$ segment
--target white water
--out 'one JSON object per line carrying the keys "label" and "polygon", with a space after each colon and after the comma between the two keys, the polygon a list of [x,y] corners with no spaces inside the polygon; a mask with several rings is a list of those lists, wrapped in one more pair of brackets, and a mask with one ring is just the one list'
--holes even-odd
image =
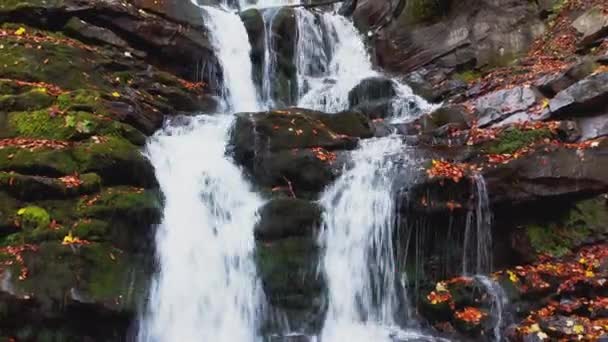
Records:
{"label": "white water", "polygon": [[228,106],[227,110],[233,112],[256,111],[259,107],[260,100],[257,93],[252,77],[252,64],[250,58],[251,48],[246,29],[239,16],[234,12],[227,11],[205,6],[204,11],[204,23],[212,34],[211,39],[217,56],[222,66],[224,85],[227,94],[223,94]]}
{"label": "white water", "polygon": [[[147,153],[156,171],[156,175],[165,198],[164,219],[157,232],[156,247],[160,270],[152,284],[147,313],[141,323],[139,340],[149,342],[183,341],[252,342],[258,340],[257,331],[263,295],[257,279],[255,266],[252,256],[255,245],[253,229],[258,219],[257,211],[263,202],[250,188],[241,171],[225,154],[228,135],[233,119],[230,115],[219,114],[213,117],[203,116],[181,120],[188,123],[177,126],[168,126],[159,132],[148,142]],[[205,22],[212,33],[212,41],[222,67],[225,88],[223,94],[227,109],[235,111],[256,111],[259,107],[257,95],[251,76],[250,45],[244,26],[237,14],[205,7]]]}
{"label": "white water", "polygon": [[[307,91],[300,99],[298,106],[328,112],[337,112],[348,108],[348,94],[362,79],[380,75],[374,69],[362,39],[353,24],[345,17],[331,13],[325,13],[320,16],[321,22],[327,32],[331,58],[326,73],[320,76],[310,75],[304,72],[300,73],[299,84],[307,84]],[[310,34],[300,34],[297,45],[297,53],[301,54],[310,49]],[[305,16],[298,16],[302,19],[311,20]],[[319,35],[313,31],[312,36]],[[311,54],[312,57],[320,54]]]}
{"label": "white water", "polygon": [[484,287],[487,292],[492,298],[490,312],[494,321],[493,336],[495,342],[500,342],[502,339],[501,329],[506,325],[504,321],[504,307],[508,302],[508,298],[503,288],[496,282],[489,277],[480,275],[475,277]]}
{"label": "white water", "polygon": [[492,235],[491,231],[493,216],[489,204],[489,197],[485,180],[481,174],[476,174],[472,176],[472,187],[475,198],[475,206],[468,211],[467,218],[466,227],[464,235],[463,251],[462,272],[465,275],[472,273],[481,275],[490,273],[492,268],[491,247],[492,249]]}

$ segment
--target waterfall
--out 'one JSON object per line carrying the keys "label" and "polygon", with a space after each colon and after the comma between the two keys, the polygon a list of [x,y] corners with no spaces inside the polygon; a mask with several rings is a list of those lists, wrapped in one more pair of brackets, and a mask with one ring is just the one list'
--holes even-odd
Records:
{"label": "waterfall", "polygon": [[224,92],[223,96],[226,100],[228,106],[227,111],[238,112],[255,111],[260,108],[260,102],[252,76],[252,64],[250,58],[251,48],[246,29],[239,16],[233,12],[204,6],[204,22],[211,34],[211,41],[222,68],[224,79]]}
{"label": "waterfall", "polygon": [[470,274],[472,268],[473,274],[487,274],[491,272],[492,266],[491,250],[492,248],[492,233],[491,231],[493,218],[489,203],[489,197],[485,180],[481,174],[474,174],[471,178],[475,204],[469,211],[467,215],[466,226],[464,236],[463,250],[462,273],[465,275]]}
{"label": "waterfall", "polygon": [[343,174],[322,196],[320,202],[325,209],[323,234],[321,240],[326,250],[323,265],[328,282],[329,306],[322,341],[369,341],[376,340],[385,335],[372,323],[381,322],[389,327],[395,324],[393,316],[396,312],[399,294],[396,287],[394,249],[392,236],[395,223],[395,204],[393,200],[392,182],[395,165],[389,156],[396,154],[401,150],[402,144],[399,137],[393,136],[361,142],[361,149],[354,152],[352,157],[354,166]]}
{"label": "waterfall", "polygon": [[494,321],[493,336],[495,342],[499,342],[502,340],[501,329],[505,326],[504,313],[504,307],[508,302],[508,298],[503,288],[497,282],[486,276],[479,275],[474,278],[481,284],[491,297],[491,304],[490,313]]}
{"label": "waterfall", "polygon": [[[255,244],[253,230],[258,218],[257,210],[264,203],[251,189],[241,171],[225,153],[229,132],[233,119],[230,115],[218,114],[214,116],[203,115],[191,118],[181,118],[175,125],[169,124],[150,139],[147,145],[147,155],[155,168],[158,181],[165,199],[163,220],[156,233],[156,251],[160,269],[152,283],[148,307],[140,326],[139,341],[154,342],[178,341],[253,342],[258,340],[258,324],[263,296],[257,278],[253,255]],[[256,111],[259,107],[258,98],[252,78],[249,40],[243,24],[237,14],[205,6],[204,17],[212,37],[212,42],[221,64],[224,77],[223,97],[228,111]]]}
{"label": "waterfall", "polygon": [[[349,105],[348,94],[359,82],[366,78],[379,75],[374,69],[364,43],[353,23],[344,17],[333,13],[323,13],[319,19],[327,32],[327,38],[330,48],[329,54],[331,58],[326,72],[319,76],[311,75],[305,72],[300,72],[301,78],[297,82],[307,84],[307,92],[303,94],[299,101],[298,106],[328,112],[336,112],[347,109]],[[299,35],[297,46],[297,51],[301,53],[310,49],[310,36],[319,34],[313,31],[312,34],[308,32]],[[320,53],[307,53],[301,57],[311,56],[307,60],[302,60],[297,64],[315,63],[315,59]],[[298,18],[305,24],[312,19],[306,15],[299,15]]]}

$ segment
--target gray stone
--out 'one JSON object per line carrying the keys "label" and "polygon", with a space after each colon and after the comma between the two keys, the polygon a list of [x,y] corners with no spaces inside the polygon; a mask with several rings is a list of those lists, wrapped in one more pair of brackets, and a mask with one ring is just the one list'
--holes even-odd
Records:
{"label": "gray stone", "polygon": [[363,80],[349,92],[348,96],[350,108],[363,112],[370,118],[383,118],[390,115],[391,105],[391,101],[396,95],[396,91],[392,80],[384,77],[372,77]]}
{"label": "gray stone", "polygon": [[598,116],[581,118],[578,122],[578,124],[581,130],[582,138],[584,140],[594,139],[600,137],[608,135],[608,113]]}
{"label": "gray stone", "polygon": [[593,73],[596,65],[594,60],[587,58],[575,64],[563,72],[542,77],[535,82],[535,86],[545,97],[554,97],[559,92],[567,88],[577,82]]}
{"label": "gray stone", "polygon": [[525,112],[537,103],[539,96],[528,86],[500,90],[486,95],[476,100],[474,104],[478,112],[478,123],[481,127],[489,125],[503,120],[514,114]]}
{"label": "gray stone", "polygon": [[599,113],[608,112],[608,71],[590,76],[578,82],[557,94],[550,102],[549,108],[553,116],[571,115],[576,116],[583,116],[589,113]]}
{"label": "gray stone", "polygon": [[608,14],[604,13],[602,9],[598,7],[593,7],[584,13],[575,20],[572,25],[582,36],[581,44],[584,46],[593,43],[598,39],[608,34]]}

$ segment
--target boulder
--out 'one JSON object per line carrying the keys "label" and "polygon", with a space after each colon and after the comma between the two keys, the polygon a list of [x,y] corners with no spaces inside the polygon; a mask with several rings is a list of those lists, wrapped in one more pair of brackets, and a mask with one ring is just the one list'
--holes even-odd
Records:
{"label": "boulder", "polygon": [[291,237],[313,237],[318,229],[321,222],[321,209],[318,204],[304,200],[292,198],[279,198],[270,201],[260,209],[260,220],[256,226],[255,231],[255,235],[258,240],[268,241]]}
{"label": "boulder", "polygon": [[255,255],[259,275],[269,302],[273,306],[285,314],[288,321],[293,329],[299,331],[318,331],[326,304],[324,293],[324,281],[322,275],[317,271],[320,254],[320,250],[315,239],[310,237],[293,237],[257,244]]}
{"label": "boulder", "polygon": [[580,33],[582,37],[579,44],[583,46],[587,46],[594,43],[598,39],[608,35],[608,16],[602,8],[598,7],[592,7],[573,21],[572,26]]}
{"label": "boulder", "polygon": [[535,87],[546,97],[551,98],[561,91],[569,87],[575,83],[592,74],[595,68],[596,64],[592,59],[585,59],[577,63],[572,66],[565,71],[560,73],[544,76],[538,79],[535,83]]}
{"label": "boulder", "polygon": [[581,118],[578,120],[578,124],[581,130],[581,138],[584,140],[594,139],[608,135],[608,113],[597,116],[587,117]]}
{"label": "boulder", "polygon": [[595,114],[608,112],[608,72],[604,72],[592,75],[576,83],[560,92],[550,101],[549,106],[552,116],[569,116],[580,117],[589,114]]}
{"label": "boulder", "polygon": [[564,147],[553,147],[537,148],[535,152],[510,162],[488,170],[484,172],[488,187],[491,203],[518,203],[534,201],[553,197],[598,194],[608,190],[608,173],[606,169],[608,162],[608,142],[605,140],[598,143],[596,147],[585,149],[580,149]]}
{"label": "boulder", "polygon": [[363,80],[349,92],[348,96],[350,108],[366,113],[371,119],[388,117],[391,113],[391,109],[392,99],[397,95],[393,81],[384,77],[372,77]]}
{"label": "boulder", "polygon": [[478,112],[478,125],[481,127],[503,120],[514,114],[525,112],[538,103],[539,97],[531,87],[525,86],[509,89],[505,89],[490,93],[474,100],[474,104]]}

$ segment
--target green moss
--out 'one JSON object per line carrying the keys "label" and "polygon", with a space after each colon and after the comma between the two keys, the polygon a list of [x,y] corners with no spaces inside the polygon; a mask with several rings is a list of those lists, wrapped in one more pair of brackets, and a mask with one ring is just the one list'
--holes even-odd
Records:
{"label": "green moss", "polygon": [[537,253],[548,254],[557,257],[562,256],[581,244],[588,240],[601,239],[608,233],[608,208],[604,199],[598,198],[579,202],[571,209],[560,218],[552,221],[541,224],[533,224],[526,227],[526,231],[531,245]]}
{"label": "green moss", "polygon": [[93,113],[98,112],[103,109],[100,104],[101,98],[101,94],[97,91],[91,90],[79,89],[77,90],[59,95],[57,99],[58,105],[61,110],[70,111],[84,111]]}
{"label": "green moss", "polygon": [[44,88],[38,88],[16,95],[0,95],[0,107],[2,111],[10,112],[15,111],[37,110],[39,109],[46,108],[52,104],[54,100],[54,97],[50,96]]}
{"label": "green moss", "polygon": [[30,150],[17,147],[8,147],[0,150],[0,170],[9,171],[13,171],[25,174],[30,174],[55,175],[60,176],[68,174],[72,174],[79,171],[78,165],[74,160],[68,150],[44,149]]}
{"label": "green moss", "polygon": [[[0,41],[5,47],[0,55],[0,78],[16,79],[34,82],[44,82],[57,85],[65,89],[81,89],[99,87],[110,90],[111,84],[101,75],[98,65],[107,62],[102,55],[65,44],[57,44],[53,42],[41,42],[35,46],[23,44],[14,38],[5,38]],[[53,35],[49,32],[39,32],[44,35]],[[25,30],[35,31],[29,27]]]}
{"label": "green moss", "polygon": [[513,153],[522,148],[546,138],[549,138],[553,135],[549,129],[523,130],[516,128],[509,128],[501,133],[494,142],[491,143],[486,149],[489,154],[502,154]]}
{"label": "green moss", "polygon": [[469,70],[458,73],[456,73],[453,77],[458,80],[460,80],[467,83],[470,83],[477,80],[481,78],[482,74],[481,72],[474,70]]}
{"label": "green moss", "polygon": [[147,221],[151,219],[155,221],[159,219],[160,205],[158,194],[154,191],[121,186],[104,189],[100,194],[93,196],[88,196],[81,199],[78,205],[78,211],[83,216],[101,219],[120,219],[130,221]]}
{"label": "green moss", "polygon": [[20,220],[20,226],[25,230],[44,229],[48,227],[51,221],[50,216],[46,210],[40,207],[34,206],[28,206],[18,210],[17,214]]}
{"label": "green moss", "polygon": [[451,0],[412,0],[407,2],[405,13],[406,22],[412,24],[436,20],[447,13],[450,7]]}

